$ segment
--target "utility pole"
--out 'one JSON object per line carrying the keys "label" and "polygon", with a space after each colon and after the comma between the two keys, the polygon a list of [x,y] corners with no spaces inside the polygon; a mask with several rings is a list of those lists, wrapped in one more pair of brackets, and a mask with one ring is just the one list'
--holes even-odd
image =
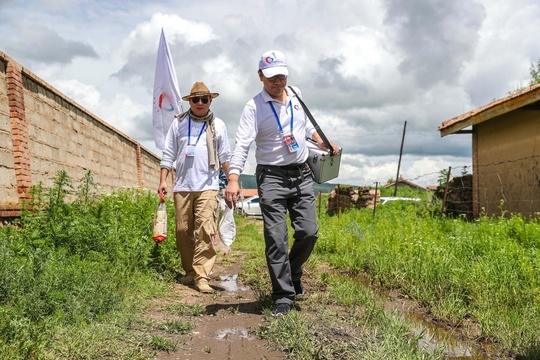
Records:
{"label": "utility pole", "polygon": [[404,123],[404,125],[402,138],[401,145],[399,158],[397,172],[395,183],[394,196],[395,198],[397,195],[397,189],[399,176],[400,170],[401,160],[402,158],[403,148],[406,130],[407,122],[406,120]]}

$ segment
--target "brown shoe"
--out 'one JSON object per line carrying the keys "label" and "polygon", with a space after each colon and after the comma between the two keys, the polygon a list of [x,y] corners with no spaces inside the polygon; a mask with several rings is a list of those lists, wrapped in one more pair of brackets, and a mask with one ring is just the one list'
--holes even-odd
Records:
{"label": "brown shoe", "polygon": [[204,279],[200,279],[195,285],[195,289],[202,293],[208,293],[206,294],[214,293],[214,291],[209,285],[208,280]]}
{"label": "brown shoe", "polygon": [[194,278],[194,274],[192,273],[190,273],[185,275],[177,281],[181,284],[184,285],[194,285],[195,283]]}

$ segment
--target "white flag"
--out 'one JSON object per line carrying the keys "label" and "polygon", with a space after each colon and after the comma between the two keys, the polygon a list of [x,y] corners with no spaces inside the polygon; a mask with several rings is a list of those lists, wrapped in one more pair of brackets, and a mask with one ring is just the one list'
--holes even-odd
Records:
{"label": "white flag", "polygon": [[182,112],[181,101],[181,95],[178,87],[177,78],[171,54],[162,29],[158,50],[157,60],[155,74],[153,100],[153,129],[155,144],[159,150],[164,150],[165,137],[170,126],[174,120],[174,116]]}

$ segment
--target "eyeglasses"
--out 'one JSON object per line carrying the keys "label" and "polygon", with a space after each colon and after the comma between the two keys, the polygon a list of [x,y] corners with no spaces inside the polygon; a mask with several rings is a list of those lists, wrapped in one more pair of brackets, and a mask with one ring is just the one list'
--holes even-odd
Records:
{"label": "eyeglasses", "polygon": [[267,80],[271,82],[282,81],[286,80],[287,78],[287,76],[285,75],[275,75],[275,76],[268,78],[266,77]]}
{"label": "eyeglasses", "polygon": [[203,104],[207,104],[209,102],[209,98],[207,97],[192,97],[191,100],[193,104],[197,104],[200,101],[202,101]]}

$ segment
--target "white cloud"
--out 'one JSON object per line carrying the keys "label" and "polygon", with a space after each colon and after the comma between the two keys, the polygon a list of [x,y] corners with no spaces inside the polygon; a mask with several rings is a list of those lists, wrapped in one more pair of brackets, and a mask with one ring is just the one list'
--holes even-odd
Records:
{"label": "white cloud", "polygon": [[[232,145],[238,119],[245,103],[262,88],[256,73],[258,58],[266,49],[277,48],[286,53],[290,66],[289,84],[299,86],[306,102],[328,138],[345,148],[339,180],[351,184],[371,184],[395,178],[404,121],[407,125],[401,174],[421,181],[449,166],[461,166],[470,163],[471,136],[453,135],[441,138],[436,129],[443,121],[471,110],[528,83],[530,65],[540,59],[540,44],[535,37],[540,30],[540,4],[534,0],[458,0],[454,1],[436,0],[362,2],[345,0],[338,6],[329,2],[278,1],[273,3],[211,0],[196,3],[165,0],[160,3],[135,1],[122,3],[100,0],[50,1],[2,2],[0,37],[6,39],[1,50],[104,120],[157,153],[151,142],[151,97],[160,30],[164,29],[174,60],[182,94],[187,93],[195,81],[203,81],[220,95],[212,104],[212,110],[227,123]],[[253,148],[245,168],[247,173],[254,173]],[[25,14],[13,22],[14,14]],[[18,33],[16,41],[7,41]]]}
{"label": "white cloud", "polygon": [[73,99],[77,99],[78,104],[79,103],[88,109],[94,109],[100,105],[101,99],[101,94],[95,87],[91,85],[85,84],[75,79],[69,80],[60,80],[56,82],[56,85],[64,94]]}
{"label": "white cloud", "polygon": [[120,52],[127,56],[139,53],[152,53],[156,51],[160,33],[162,28],[164,30],[167,40],[170,46],[178,43],[182,43],[191,46],[205,43],[216,38],[210,25],[203,22],[197,22],[186,20],[177,15],[157,13],[152,15],[151,20],[138,24],[130,33],[126,40],[122,43],[122,48]]}
{"label": "white cloud", "polygon": [[246,91],[248,80],[244,73],[240,72],[235,66],[233,59],[231,59],[226,55],[218,55],[217,57],[208,59],[203,62],[202,67],[205,74],[205,78],[208,79],[205,83],[210,89],[227,89],[226,96],[240,102],[245,101],[250,95]]}
{"label": "white cloud", "polygon": [[147,104],[142,104],[134,101],[126,94],[116,94],[110,101],[102,105],[102,113],[104,118],[115,124],[116,127],[125,133],[132,136],[136,134],[140,136],[140,124],[132,120],[136,118],[141,114],[148,111],[148,107]]}

